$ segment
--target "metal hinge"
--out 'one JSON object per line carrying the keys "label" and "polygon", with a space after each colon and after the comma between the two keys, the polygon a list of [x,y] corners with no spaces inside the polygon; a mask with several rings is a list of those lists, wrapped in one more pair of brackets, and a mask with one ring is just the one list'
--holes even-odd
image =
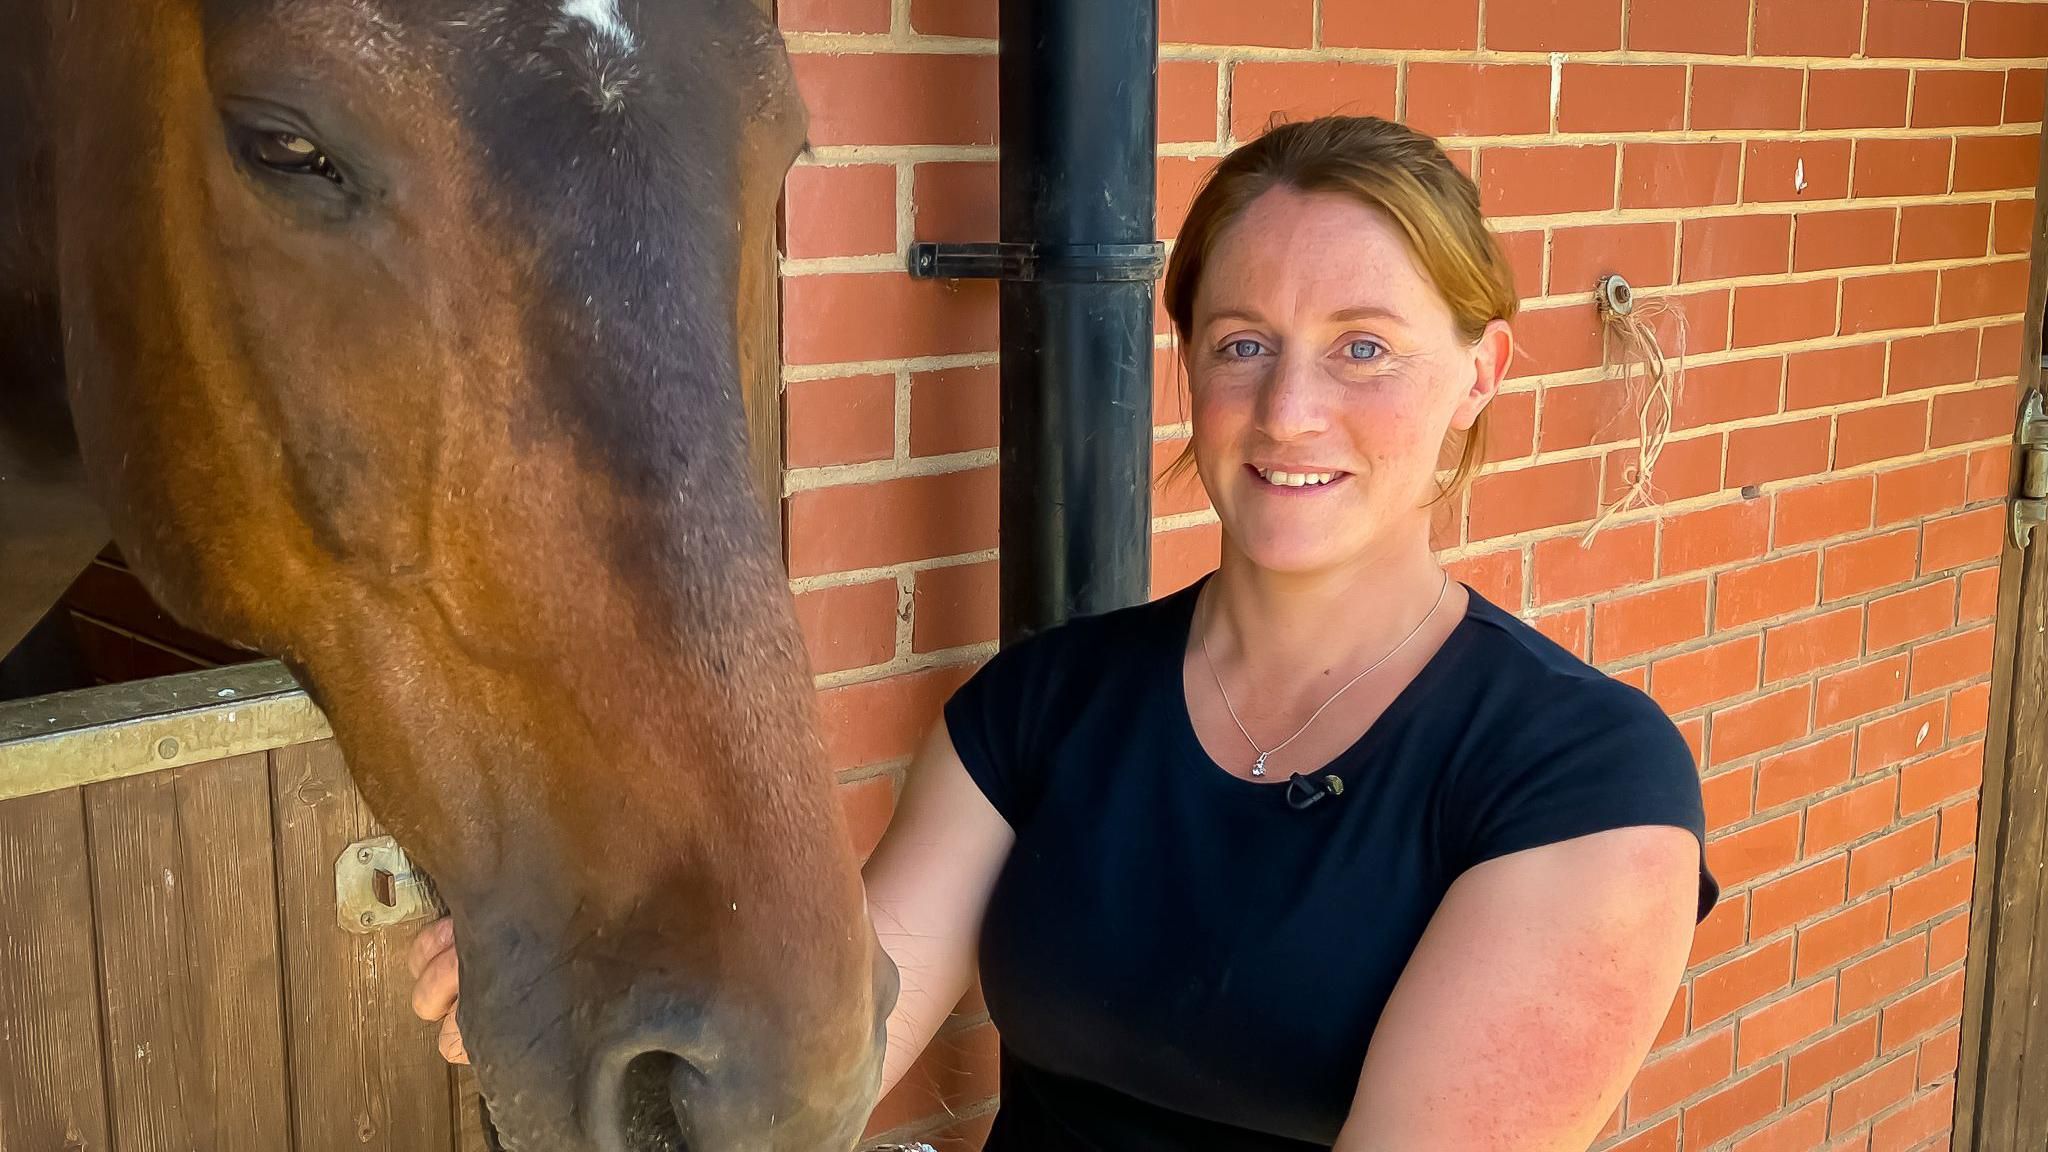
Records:
{"label": "metal hinge", "polygon": [[2048,521],[2048,415],[2040,390],[2027,392],[2022,404],[2015,437],[2016,449],[2020,456],[2019,491],[2012,499],[2010,518],[2012,540],[2016,547],[2024,549],[2030,542],[2034,526]]}
{"label": "metal hinge", "polygon": [[416,868],[392,837],[382,836],[350,844],[335,863],[336,914],[342,928],[355,933],[367,933],[439,914],[444,910],[428,875]]}

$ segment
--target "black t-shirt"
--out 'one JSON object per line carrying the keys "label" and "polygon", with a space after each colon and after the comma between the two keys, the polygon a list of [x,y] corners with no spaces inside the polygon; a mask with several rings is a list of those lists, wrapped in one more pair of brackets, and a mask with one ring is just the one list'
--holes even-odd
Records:
{"label": "black t-shirt", "polygon": [[[986,1000],[1001,1037],[1001,1104],[987,1152],[1147,1152],[1190,1149],[1297,1150],[1330,1146],[1349,1109],[1369,1039],[1395,983],[1451,882],[1467,868],[1505,854],[1616,827],[1675,824],[1705,838],[1701,792],[1691,753],[1672,723],[1646,695],[1593,669],[1478,594],[1446,642],[1361,739],[1322,770],[1342,776],[1345,790],[1300,809],[1287,803],[1285,784],[1255,782],[1224,772],[1201,748],[1186,709],[1181,672],[1198,585],[1154,603],[1071,622],[1002,650],[947,702],[947,730],[968,771],[1017,835],[988,907],[979,952]],[[1700,916],[1718,892],[1702,864]]]}

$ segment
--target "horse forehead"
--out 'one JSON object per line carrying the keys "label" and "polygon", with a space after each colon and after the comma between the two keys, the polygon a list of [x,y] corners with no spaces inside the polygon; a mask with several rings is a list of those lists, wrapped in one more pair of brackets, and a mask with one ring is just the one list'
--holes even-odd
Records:
{"label": "horse forehead", "polygon": [[636,46],[634,35],[620,12],[618,0],[561,0],[560,11],[562,17],[581,22],[589,26],[595,34],[608,40],[616,47],[630,51]]}

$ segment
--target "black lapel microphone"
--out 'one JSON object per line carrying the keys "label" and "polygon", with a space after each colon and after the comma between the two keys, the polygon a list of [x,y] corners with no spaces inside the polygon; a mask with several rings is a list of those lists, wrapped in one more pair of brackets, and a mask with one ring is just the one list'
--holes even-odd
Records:
{"label": "black lapel microphone", "polygon": [[1293,773],[1286,787],[1285,798],[1289,806],[1296,810],[1306,810],[1330,796],[1341,796],[1344,790],[1344,780],[1333,772],[1316,775]]}

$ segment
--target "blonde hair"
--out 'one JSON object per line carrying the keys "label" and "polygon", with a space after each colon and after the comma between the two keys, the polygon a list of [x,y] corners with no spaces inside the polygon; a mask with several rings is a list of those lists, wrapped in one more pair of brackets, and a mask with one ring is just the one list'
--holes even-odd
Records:
{"label": "blonde hair", "polygon": [[[1415,261],[1448,305],[1461,338],[1476,343],[1492,320],[1512,320],[1518,308],[1512,270],[1482,214],[1478,190],[1432,137],[1378,117],[1328,116],[1308,121],[1281,124],[1224,157],[1204,181],[1182,224],[1165,274],[1163,302],[1182,346],[1190,341],[1195,301],[1206,262],[1221,235],[1264,193],[1277,187],[1349,196],[1386,214],[1401,228]],[[1456,469],[1441,486],[1438,501],[1463,489],[1484,463],[1487,415],[1483,410],[1459,447]],[[1167,479],[1184,472],[1192,462],[1191,447],[1166,472]]]}

